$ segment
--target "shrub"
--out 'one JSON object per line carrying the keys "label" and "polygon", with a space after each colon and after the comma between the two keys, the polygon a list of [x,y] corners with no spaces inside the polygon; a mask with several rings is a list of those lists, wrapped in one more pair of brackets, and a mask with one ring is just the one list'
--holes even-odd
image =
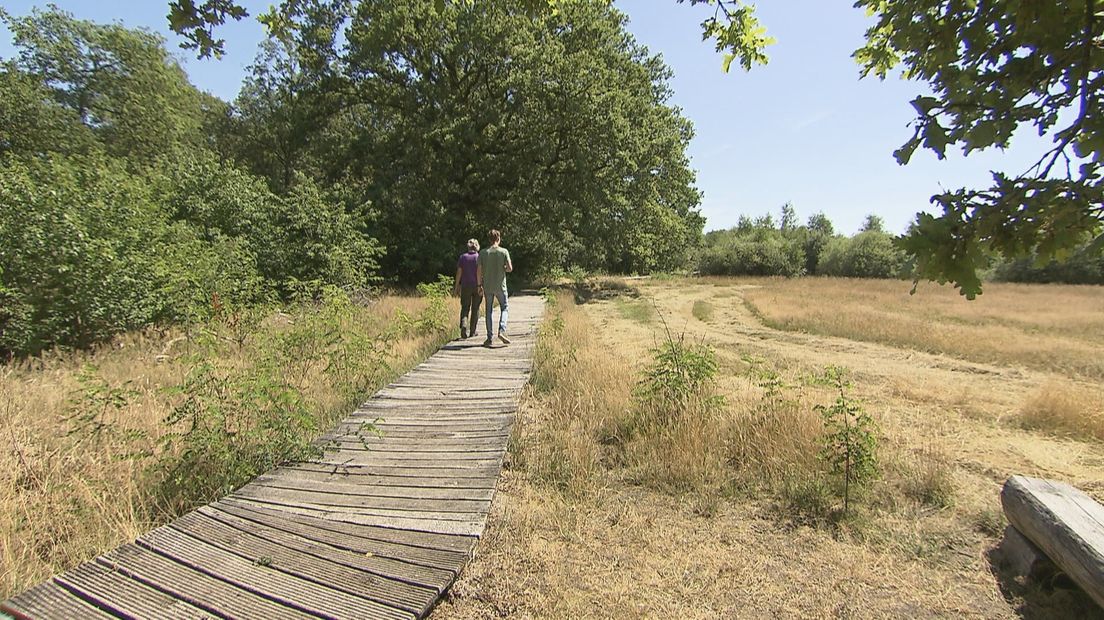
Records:
{"label": "shrub", "polygon": [[20,353],[33,352],[58,344],[86,346],[122,331],[148,325],[170,312],[156,265],[165,255],[166,225],[144,184],[128,174],[118,163],[106,158],[76,159],[17,159],[9,157],[0,161],[0,264],[4,264],[3,287],[16,304],[6,312],[0,350]]}
{"label": "shrub", "polygon": [[906,256],[894,243],[892,235],[875,229],[858,233],[853,238],[839,237],[833,238],[825,247],[818,263],[818,275],[864,278],[893,278],[902,276],[906,266]]}
{"label": "shrub", "polygon": [[784,237],[780,231],[769,229],[754,229],[749,233],[742,234],[737,231],[728,231],[720,235],[715,235],[698,257],[698,270],[703,275],[797,276],[803,274],[806,258],[801,240]]}

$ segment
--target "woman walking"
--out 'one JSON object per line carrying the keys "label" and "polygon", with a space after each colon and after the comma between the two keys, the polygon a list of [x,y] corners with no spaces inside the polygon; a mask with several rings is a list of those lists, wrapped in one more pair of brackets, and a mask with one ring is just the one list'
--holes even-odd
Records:
{"label": "woman walking", "polygon": [[479,242],[475,239],[469,239],[467,243],[467,252],[459,256],[454,287],[454,295],[459,294],[461,299],[460,326],[461,339],[475,336],[479,310],[483,295],[478,278]]}

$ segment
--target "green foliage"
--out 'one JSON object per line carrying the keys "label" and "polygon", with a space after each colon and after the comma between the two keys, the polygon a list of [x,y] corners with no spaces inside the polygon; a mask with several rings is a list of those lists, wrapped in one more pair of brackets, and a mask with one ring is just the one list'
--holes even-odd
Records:
{"label": "green foliage", "polygon": [[807,261],[803,241],[771,226],[748,223],[726,231],[715,231],[706,235],[704,247],[698,256],[698,270],[703,275],[779,275],[789,277],[803,275]]}
{"label": "green foliage", "polygon": [[147,188],[110,160],[18,160],[7,158],[0,160],[0,263],[4,264],[3,285],[16,305],[7,311],[0,350],[19,352],[34,351],[57,344],[88,345],[123,330],[139,327],[159,320],[169,312],[159,276],[168,229],[159,215]]}
{"label": "green foliage", "polygon": [[[226,315],[208,323],[191,357],[188,375],[167,394],[175,403],[165,422],[171,431],[163,438],[160,454],[149,475],[161,508],[174,515],[221,496],[281,463],[312,458],[321,450],[313,441],[319,430],[335,422],[331,416],[342,413],[383,381],[390,373],[390,343],[396,334],[389,330],[374,332],[366,326],[347,294],[335,287],[324,287],[318,300],[308,299],[289,309],[286,326],[279,329]],[[319,372],[345,398],[329,411],[306,399],[306,390]],[[227,342],[249,343],[251,363],[243,367],[226,364],[223,349]],[[244,325],[245,337],[237,335]],[[371,432],[371,424],[360,431]]]}
{"label": "green foliage", "polygon": [[653,415],[647,416],[663,424],[678,419],[688,411],[711,411],[723,405],[723,396],[716,394],[714,382],[718,369],[715,352],[705,344],[694,344],[685,342],[685,334],[681,334],[676,338],[667,330],[665,341],[651,350],[652,362],[644,371],[634,391],[634,396],[639,406]]}
{"label": "green foliage", "polygon": [[874,422],[870,415],[864,411],[860,404],[846,394],[851,384],[846,380],[844,369],[830,366],[825,373],[825,379],[838,390],[838,396],[831,406],[817,405],[816,409],[822,417],[825,428],[824,442],[819,456],[829,467],[831,472],[842,481],[842,493],[845,515],[849,509],[852,486],[860,487],[878,475],[878,466],[876,457],[877,441]]}
{"label": "green foliage", "polygon": [[824,248],[819,258],[817,274],[841,277],[874,278],[892,278],[904,276],[907,263],[905,254],[897,247],[892,236],[875,228],[859,233],[851,238],[837,237],[830,240]]}
{"label": "green foliage", "polygon": [[[429,0],[405,0],[391,3],[356,3],[350,12],[342,2],[285,3],[264,18],[274,28],[235,107],[242,112],[228,124],[233,137],[220,145],[234,160],[267,177],[270,187],[285,193],[299,172],[328,185],[338,178],[347,210],[372,226],[372,233],[390,251],[380,259],[382,275],[405,282],[422,281],[454,266],[458,239],[483,236],[488,228],[503,229],[521,277],[574,267],[640,273],[683,266],[703,224],[685,150],[693,130],[669,104],[669,70],[624,32],[624,17],[602,1],[567,2],[554,13],[519,11],[509,3],[446,3],[438,13]],[[348,46],[335,45],[334,32],[345,30]]]}
{"label": "green foliage", "polygon": [[181,147],[196,148],[201,142],[202,113],[200,93],[189,84],[183,71],[163,48],[163,39],[148,31],[128,29],[118,24],[100,25],[78,19],[52,6],[46,11],[35,9],[26,17],[0,16],[12,34],[18,55],[8,69],[22,71],[36,80],[61,105],[87,126],[110,154],[125,158],[135,167],[143,167]]}
{"label": "green foliage", "polygon": [[1015,282],[1082,284],[1104,284],[1104,256],[1092,250],[1087,245],[1079,248],[1065,261],[1040,261],[1038,256],[1034,256],[1002,261],[996,265],[991,274],[991,278],[996,281]]}
{"label": "green foliage", "polygon": [[964,153],[1007,146],[1017,128],[1029,124],[1041,135],[1052,137],[1054,145],[1031,168],[1017,174],[994,173],[991,188],[976,190],[966,188],[940,193],[932,199],[943,211],[939,216],[920,214],[901,246],[916,258],[917,277],[953,282],[970,299],[982,290],[978,271],[993,253],[1016,258],[1034,253],[1041,261],[1064,257],[1104,229],[1104,121],[1097,98],[1104,84],[1104,53],[1099,49],[1104,23],[1096,0],[1063,0],[1025,3],[1018,0],[931,3],[920,0],[859,0],[855,5],[874,14],[877,22],[867,31],[867,44],[854,54],[865,73],[885,77],[897,64],[903,64],[905,77],[926,83],[935,96],[919,96],[911,102],[917,114],[912,137],[894,154],[905,165],[920,145],[943,158],[948,148],[960,145]]}

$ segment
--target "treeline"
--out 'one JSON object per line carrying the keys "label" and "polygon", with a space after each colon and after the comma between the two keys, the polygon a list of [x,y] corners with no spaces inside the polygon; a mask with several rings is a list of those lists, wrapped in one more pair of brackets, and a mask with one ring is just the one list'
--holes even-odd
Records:
{"label": "treeline", "polygon": [[574,268],[615,272],[644,272],[682,267],[700,238],[703,221],[685,151],[693,129],[668,102],[670,70],[625,33],[623,16],[603,1],[572,3],[557,14],[535,19],[509,2],[450,3],[437,15],[430,0],[406,0],[385,3],[318,0],[289,15],[271,15],[266,22],[269,34],[236,101],[227,103],[196,89],[154,33],[78,20],[55,8],[16,18],[0,10],[0,18],[12,33],[17,55],[0,63],[0,354],[32,353],[54,345],[86,346],[129,328],[203,318],[226,308],[286,299],[331,285],[357,289],[381,280],[413,284],[450,271],[463,240],[495,227],[504,230],[517,264],[529,273]]}
{"label": "treeline", "polygon": [[[911,258],[895,243],[895,237],[884,230],[883,220],[878,215],[868,215],[858,233],[850,237],[837,234],[831,221],[822,213],[813,214],[804,225],[799,224],[793,206],[783,205],[778,221],[770,214],[754,219],[742,215],[735,228],[707,232],[695,257],[696,270],[703,275],[803,276],[808,275],[865,278],[912,278]],[[1040,262],[1034,257],[1007,259],[997,255],[991,256],[984,278],[994,281],[1032,283],[1104,284],[1104,257],[1093,251],[1087,241],[1063,261]]]}
{"label": "treeline", "polygon": [[906,277],[910,268],[906,255],[894,245],[893,236],[885,231],[882,219],[875,215],[868,216],[860,232],[851,237],[836,234],[832,222],[822,213],[813,214],[803,226],[799,224],[793,207],[787,203],[782,209],[780,220],[776,222],[773,216],[767,215],[754,219],[742,215],[735,228],[706,233],[702,248],[697,256],[697,270],[704,275],[736,275],[781,276],[821,275],[844,277],[881,278]]}

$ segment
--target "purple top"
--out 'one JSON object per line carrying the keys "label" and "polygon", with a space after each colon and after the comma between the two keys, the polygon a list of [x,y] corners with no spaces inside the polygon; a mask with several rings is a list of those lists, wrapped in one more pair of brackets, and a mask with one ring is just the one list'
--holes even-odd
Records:
{"label": "purple top", "polygon": [[459,256],[458,265],[461,271],[460,285],[464,287],[474,287],[478,286],[477,273],[478,259],[479,255],[478,252],[470,251]]}

